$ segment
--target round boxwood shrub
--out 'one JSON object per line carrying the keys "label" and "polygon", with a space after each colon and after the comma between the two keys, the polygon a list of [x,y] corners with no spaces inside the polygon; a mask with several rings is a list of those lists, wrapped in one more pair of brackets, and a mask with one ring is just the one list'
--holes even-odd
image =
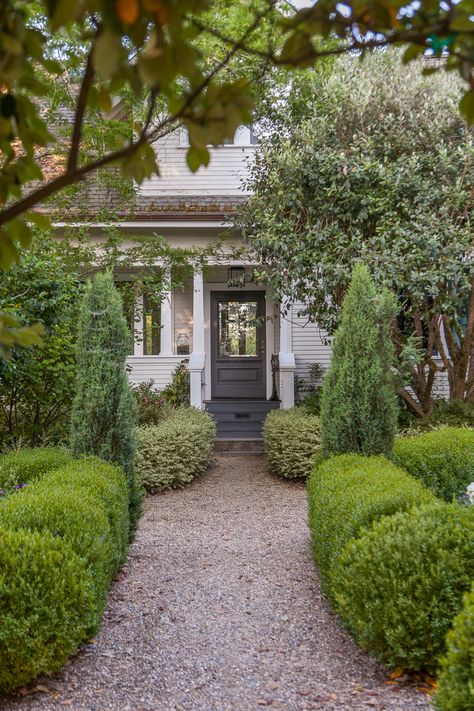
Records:
{"label": "round boxwood shrub", "polygon": [[94,496],[99,503],[103,506],[110,525],[111,535],[111,541],[114,549],[112,563],[112,567],[114,574],[118,571],[126,557],[129,525],[128,496],[128,485],[123,470],[119,467],[102,461],[94,457],[76,460],[66,466],[52,472],[47,477],[48,485],[54,488],[60,488],[64,491],[80,492],[85,491]]}
{"label": "round boxwood shrub", "polygon": [[59,448],[48,448],[27,449],[23,449],[0,456],[0,488],[4,489],[9,487],[16,483],[28,483],[39,479],[49,472],[62,466],[72,461],[72,456],[67,450]]}
{"label": "round boxwood shrub", "polygon": [[438,693],[435,699],[435,706],[442,711],[474,711],[474,582],[471,591],[464,596],[464,607],[454,621],[453,627],[448,633],[446,640],[448,651],[446,656],[442,661],[442,668],[439,683]]}
{"label": "round boxwood shrub", "polygon": [[263,437],[266,457],[269,468],[273,474],[289,479],[303,479],[309,476],[313,468],[315,455],[320,451],[321,435],[320,421],[318,416],[308,414],[303,407],[289,410],[274,410],[268,413],[263,428]]}
{"label": "round boxwood shrub", "polygon": [[436,671],[445,647],[445,637],[453,619],[461,609],[463,594],[469,589],[474,578],[474,507],[439,503],[384,517],[358,538],[349,542],[335,562],[331,574],[331,587],[337,610],[361,647],[372,653],[389,666],[401,666],[407,669]]}
{"label": "round boxwood shrub", "polygon": [[365,457],[357,454],[347,454],[329,458],[315,468],[308,482],[308,497],[309,523],[312,537],[314,554],[325,583],[329,582],[327,576],[334,559],[351,538],[358,536],[364,529],[383,516],[410,509],[412,506],[436,502],[435,496],[418,481],[382,456]]}
{"label": "round boxwood shrub", "polygon": [[420,479],[438,496],[448,501],[452,501],[454,497],[458,497],[474,479],[474,430],[447,427],[417,435],[397,437],[395,443],[393,451],[393,458],[394,462],[405,469],[412,475]]}
{"label": "round boxwood shrub", "polygon": [[168,419],[156,426],[138,428],[137,437],[137,451],[135,463],[138,479],[147,491],[154,492],[173,487],[178,487],[190,482],[207,468],[213,448],[215,433],[215,425],[209,413],[186,407],[180,407],[173,412]]}
{"label": "round boxwood shrub", "polygon": [[25,530],[13,531],[0,529],[0,691],[7,692],[30,681],[40,674],[49,674],[59,669],[76,649],[79,644],[87,639],[95,623],[96,611],[95,593],[91,574],[82,558],[76,555],[64,541],[46,533],[33,533]]}
{"label": "round boxwood shrub", "polygon": [[439,680],[439,689],[435,701],[436,707],[442,711],[474,711],[474,583],[471,591],[465,595],[463,608],[460,614],[455,618],[452,629],[447,634],[447,655],[442,661],[442,668]]}
{"label": "round boxwood shrub", "polygon": [[75,553],[84,560],[92,573],[97,604],[96,622],[98,626],[105,605],[107,589],[113,572],[113,557],[108,520],[100,504],[91,493],[84,491],[73,491],[49,484],[47,478],[7,498],[0,507],[0,526],[12,530],[25,529],[43,534],[50,534],[65,541]]}

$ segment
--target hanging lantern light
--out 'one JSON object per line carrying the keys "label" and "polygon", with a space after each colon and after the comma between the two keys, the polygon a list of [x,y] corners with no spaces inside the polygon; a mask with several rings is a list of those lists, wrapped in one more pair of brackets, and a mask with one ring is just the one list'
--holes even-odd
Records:
{"label": "hanging lantern light", "polygon": [[231,266],[228,270],[228,288],[243,288],[245,285],[245,267],[241,266]]}

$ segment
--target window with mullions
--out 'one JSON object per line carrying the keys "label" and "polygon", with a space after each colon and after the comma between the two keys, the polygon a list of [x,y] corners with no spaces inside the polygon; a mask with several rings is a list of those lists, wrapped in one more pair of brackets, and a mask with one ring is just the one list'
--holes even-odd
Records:
{"label": "window with mullions", "polygon": [[143,318],[143,351],[144,355],[159,355],[160,351],[161,314],[160,309],[160,302],[151,296],[144,295]]}

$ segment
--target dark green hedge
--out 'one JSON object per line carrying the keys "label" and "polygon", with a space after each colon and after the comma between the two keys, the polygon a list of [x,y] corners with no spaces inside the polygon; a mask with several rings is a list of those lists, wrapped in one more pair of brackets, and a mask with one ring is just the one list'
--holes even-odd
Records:
{"label": "dark green hedge", "polygon": [[440,502],[406,512],[384,517],[359,537],[350,541],[336,561],[331,572],[331,586],[337,610],[361,647],[372,653],[389,666],[401,666],[407,669],[436,671],[445,648],[445,636],[454,618],[461,610],[463,594],[469,589],[474,578],[474,507]]}
{"label": "dark green hedge", "polygon": [[417,435],[398,437],[395,442],[393,453],[394,462],[405,469],[413,476],[419,479],[438,496],[449,502],[458,497],[474,479],[474,429],[447,427]]}
{"label": "dark green hedge", "polygon": [[13,452],[0,456],[0,489],[8,489],[16,483],[23,484],[31,482],[41,478],[46,474],[51,471],[67,464],[72,460],[71,454],[66,449],[52,448],[25,449]]}
{"label": "dark green hedge", "polygon": [[[0,502],[0,525],[15,560],[22,557],[22,541],[27,539],[21,564],[11,567],[7,553],[0,557],[0,690],[8,691],[35,678],[38,674],[49,673],[61,667],[80,642],[87,640],[97,630],[105,604],[108,586],[125,558],[129,530],[128,485],[121,469],[93,458],[74,460],[68,457],[65,464],[30,483],[23,489],[13,493]],[[39,461],[45,461],[40,449],[27,456],[32,470],[38,471],[33,464],[36,453]],[[25,646],[22,639],[32,634],[32,643]],[[25,588],[28,606],[20,593]],[[44,572],[40,571],[41,566],[39,561],[45,561]]]}
{"label": "dark green hedge", "polygon": [[439,679],[439,686],[435,701],[436,707],[442,711],[474,711],[474,582],[471,591],[465,595],[463,609],[455,619],[452,628],[447,635],[447,654],[442,663],[442,669]]}
{"label": "dark green hedge", "polygon": [[309,524],[312,537],[314,554],[327,589],[330,593],[329,573],[335,559],[350,539],[361,535],[363,530],[381,517],[409,509],[414,506],[436,501],[433,494],[414,478],[382,456],[367,457],[356,454],[347,454],[333,457],[316,466],[307,484],[309,517]]}
{"label": "dark green hedge", "polygon": [[12,531],[0,528],[0,690],[7,692],[30,681],[39,675],[53,672],[63,665],[81,642],[85,640],[95,624],[96,614],[95,591],[91,572],[83,559],[76,555],[65,541],[50,534],[30,532],[26,530]]}

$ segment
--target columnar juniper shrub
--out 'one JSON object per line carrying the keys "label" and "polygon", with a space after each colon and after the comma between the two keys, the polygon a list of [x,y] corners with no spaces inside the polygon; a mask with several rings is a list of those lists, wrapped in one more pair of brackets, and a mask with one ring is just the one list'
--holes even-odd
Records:
{"label": "columnar juniper shrub", "polygon": [[23,530],[12,531],[0,528],[0,691],[7,692],[30,681],[40,674],[49,674],[59,669],[83,641],[87,639],[96,622],[97,605],[91,571],[82,558],[75,554],[66,542],[48,533],[40,533]]}
{"label": "columnar juniper shrub", "polygon": [[395,443],[392,456],[394,461],[405,469],[413,476],[423,481],[436,495],[449,501],[459,497],[470,482],[474,481],[474,430],[459,428],[451,428],[447,427],[417,435],[397,437]]}
{"label": "columnar juniper shrub", "polygon": [[275,410],[268,413],[263,428],[263,435],[266,458],[271,472],[279,476],[290,479],[306,478],[312,471],[315,456],[320,451],[321,439],[321,432],[319,416],[307,414],[304,408],[296,408],[289,410]]}
{"label": "columnar juniper shrub", "polygon": [[324,457],[335,453],[357,452],[367,455],[376,454],[390,455],[397,426],[398,409],[392,373],[393,353],[390,326],[396,307],[393,295],[384,290],[379,298],[366,266],[359,264],[354,269],[351,283],[343,304],[340,324],[335,335],[331,365],[324,379],[321,405],[322,449]]}
{"label": "columnar juniper shrub", "polygon": [[125,365],[130,343],[130,339],[120,294],[114,285],[112,274],[99,274],[87,285],[80,310],[77,355],[78,374],[76,395],[74,400],[71,422],[71,448],[74,455],[93,454],[107,461],[116,463],[122,466],[128,478],[130,495],[130,530],[131,538],[136,529],[141,510],[142,500],[141,490],[136,483],[134,469],[134,459],[135,447],[132,397],[126,374]]}
{"label": "columnar juniper shrub", "polygon": [[365,457],[356,453],[331,457],[315,468],[308,482],[308,495],[309,523],[312,537],[314,554],[328,592],[330,593],[330,574],[331,568],[339,553],[351,539],[359,536],[375,521],[384,516],[410,509],[414,506],[436,502],[435,496],[418,481],[382,456]]}
{"label": "columnar juniper shrub", "polygon": [[349,542],[333,565],[330,583],[337,610],[361,647],[372,653],[389,666],[401,666],[407,669],[436,671],[445,649],[445,636],[455,616],[460,612],[464,593],[470,589],[474,574],[474,507],[440,502],[383,518],[357,538]]}
{"label": "columnar juniper shrub", "polygon": [[191,408],[181,407],[172,412],[168,419],[156,426],[138,428],[138,447],[136,457],[136,469],[138,478],[147,491],[153,492],[172,487],[178,487],[190,482],[207,468],[213,448],[216,427],[214,422],[208,413]]}
{"label": "columnar juniper shrub", "polygon": [[[120,467],[90,459],[73,461],[28,484],[26,489],[8,497],[0,503],[0,614],[0,689],[5,691],[31,680],[40,673],[49,673],[59,668],[78,645],[97,630],[106,600],[107,589],[124,558],[128,539],[129,488],[124,474]],[[22,562],[11,566],[7,554],[11,547],[13,562],[20,558]],[[23,543],[26,535],[32,536],[35,546]],[[8,534],[4,545],[3,533]],[[26,603],[19,599],[23,595]]]}
{"label": "columnar juniper shrub", "polygon": [[452,629],[447,634],[447,655],[442,661],[442,670],[439,679],[439,689],[435,701],[436,707],[442,711],[474,711],[474,583],[471,591],[465,595],[463,608],[459,615],[455,618]]}

